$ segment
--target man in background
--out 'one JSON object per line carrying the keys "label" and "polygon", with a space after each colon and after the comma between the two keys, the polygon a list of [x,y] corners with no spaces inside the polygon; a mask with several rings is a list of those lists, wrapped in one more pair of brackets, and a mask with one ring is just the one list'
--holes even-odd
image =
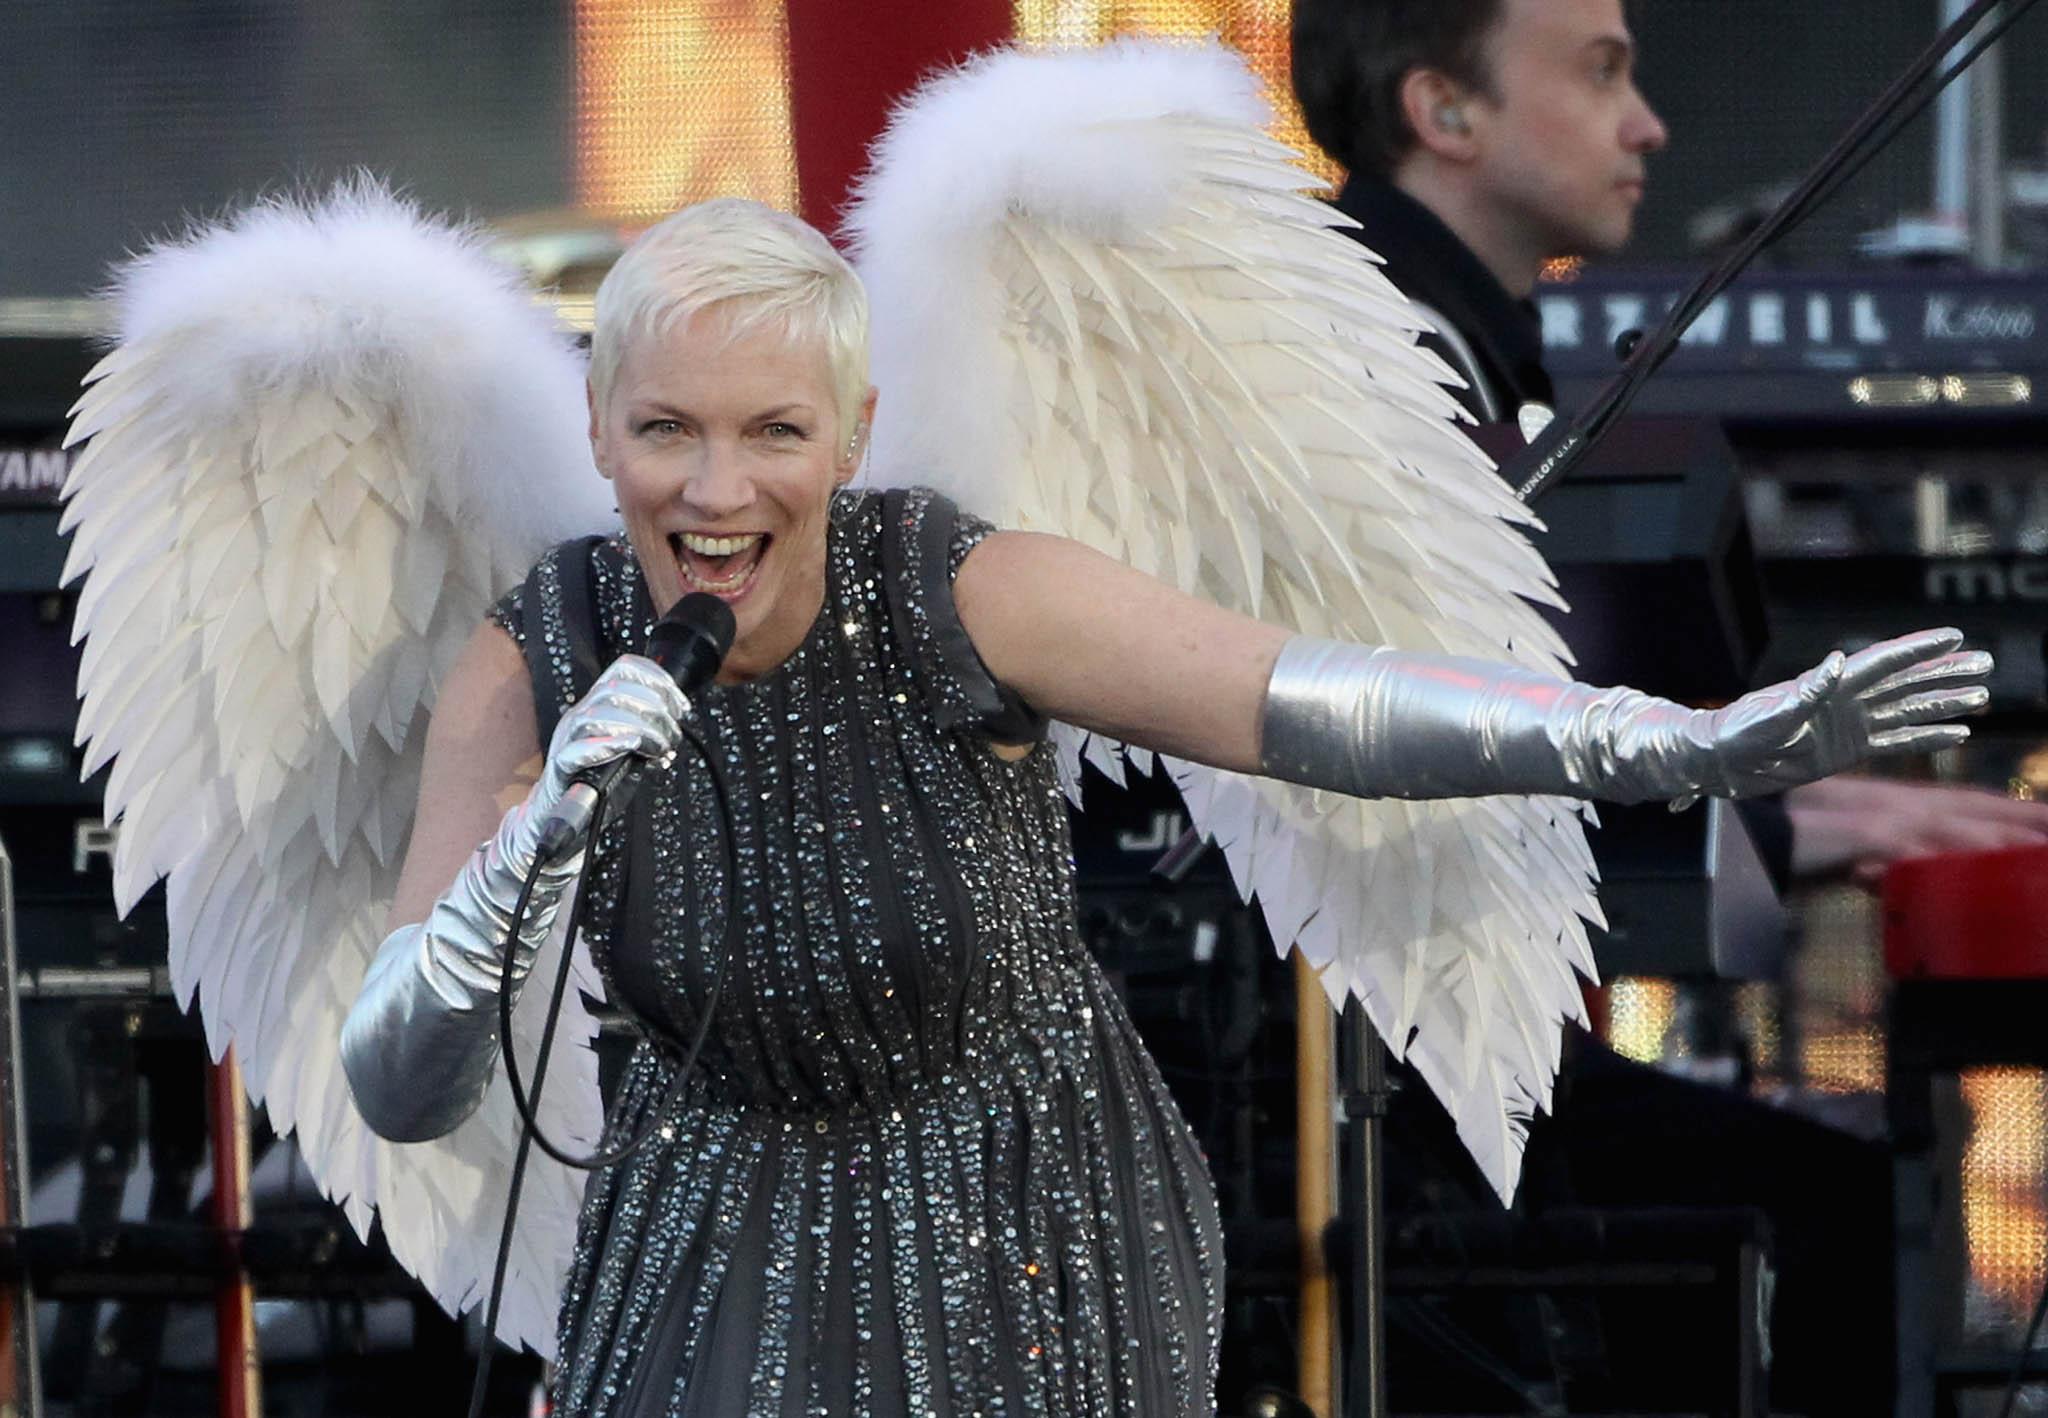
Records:
{"label": "man in background", "polygon": [[[1634,43],[1618,0],[1297,0],[1294,15],[1294,83],[1312,136],[1350,174],[1335,204],[1361,226],[1350,233],[1381,257],[1390,280],[1430,312],[1443,333],[1425,338],[1467,382],[1460,401],[1481,422],[1513,421],[1522,403],[1553,403],[1532,294],[1542,267],[1556,259],[1615,255],[1626,246],[1645,187],[1648,159],[1665,145],[1668,131],[1634,83]],[[1845,777],[1808,785],[1784,796],[1786,827],[1751,817],[1752,830],[1779,880],[1850,872],[1872,885],[1891,861],[1913,855],[2048,843],[2048,807],[1973,790]]]}
{"label": "man in background", "polygon": [[[1312,136],[1350,175],[1336,201],[1398,288],[1427,309],[1441,333],[1424,338],[1467,383],[1458,398],[1480,422],[1514,421],[1523,404],[1553,402],[1532,294],[1542,268],[1553,259],[1613,255],[1628,243],[1652,156],[1666,145],[1667,129],[1635,84],[1635,47],[1619,0],[1295,0],[1292,78]],[[1526,1217],[1564,1206],[1753,1206],[1771,1216],[1783,1279],[1775,1310],[1777,1402],[1847,1412],[1889,1394],[1890,1208],[1885,1150],[1716,1089],[1657,1075],[1581,1039],[1568,1049],[1555,1118],[1535,1122],[1519,1213]],[[1914,855],[2048,842],[2048,806],[1971,790],[1844,776],[1743,809],[1774,878],[1851,875],[1873,885],[1890,862]],[[1412,1086],[1396,1098],[1390,1127],[1389,1196],[1393,1210],[1487,1212],[1489,1200],[1438,1111]],[[1599,1320],[1567,1304],[1522,1325],[1522,1347],[1571,1368],[1566,1328],[1599,1329]],[[1868,1346],[1851,1359],[1831,1340],[1849,1320]]]}
{"label": "man in background", "polygon": [[1665,145],[1666,129],[1633,82],[1633,49],[1617,0],[1304,0],[1295,7],[1294,78],[1311,134],[1351,174],[1336,204],[1363,227],[1351,233],[1384,258],[1394,283],[1435,316],[1443,334],[1429,341],[1467,381],[1461,400],[1481,422],[1512,421],[1520,403],[1552,401],[1530,294],[1545,263],[1558,257],[1614,254],[1627,244],[1644,187],[1647,158]]}

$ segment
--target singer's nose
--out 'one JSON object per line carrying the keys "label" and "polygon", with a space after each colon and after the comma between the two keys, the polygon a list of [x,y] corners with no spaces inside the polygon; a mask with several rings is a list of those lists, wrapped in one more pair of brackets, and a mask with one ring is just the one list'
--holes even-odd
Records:
{"label": "singer's nose", "polygon": [[716,522],[744,511],[754,501],[754,486],[739,450],[714,442],[691,469],[681,489],[681,502],[694,516],[706,522]]}

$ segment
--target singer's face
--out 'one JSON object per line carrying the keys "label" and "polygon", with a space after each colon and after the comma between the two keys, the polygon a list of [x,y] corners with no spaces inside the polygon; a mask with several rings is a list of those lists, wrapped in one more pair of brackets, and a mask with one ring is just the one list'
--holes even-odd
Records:
{"label": "singer's face", "polygon": [[618,506],[659,613],[688,593],[703,590],[724,598],[736,615],[736,638],[718,678],[727,682],[755,678],[783,662],[807,636],[823,601],[829,502],[834,490],[853,476],[874,394],[870,390],[858,430],[840,427],[827,353],[814,343],[798,343],[772,324],[733,334],[715,307],[627,349],[603,406],[592,400],[592,443],[598,467],[615,485]]}

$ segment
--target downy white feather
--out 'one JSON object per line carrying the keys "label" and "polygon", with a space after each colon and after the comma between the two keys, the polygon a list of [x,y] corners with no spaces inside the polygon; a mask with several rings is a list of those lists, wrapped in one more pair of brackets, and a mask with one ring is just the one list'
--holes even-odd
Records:
{"label": "downy white feather", "polygon": [[[364,178],[315,203],[276,199],[143,253],[116,275],[120,344],[92,372],[68,437],[88,441],[66,487],[67,580],[85,577],[74,634],[85,640],[79,731],[91,770],[114,758],[107,808],[121,820],[114,870],[122,910],[166,876],[173,988],[200,1010],[215,1056],[233,1044],[253,1096],[280,1134],[294,1132],[313,1175],[365,1234],[378,1207],[392,1251],[452,1313],[481,1301],[490,1279],[518,1122],[500,1069],[480,1110],[447,1139],[402,1147],[374,1137],[356,1112],[337,1059],[338,1029],[382,933],[414,807],[426,721],[443,674],[488,607],[553,541],[615,523],[585,437],[580,357],[473,235],[437,223]],[[522,1203],[500,1333],[549,1354],[584,1178],[535,1153]],[[540,1114],[551,1134],[590,1147],[601,1123],[589,1015],[572,990]],[[522,1058],[532,1058],[548,990],[523,998],[515,1024]],[[581,988],[599,993],[588,960],[578,961]],[[550,979],[559,937],[537,967]]]}
{"label": "downy white feather", "polygon": [[[934,484],[999,525],[1066,534],[1220,605],[1319,636],[1500,659],[1559,673],[1567,652],[1530,602],[1558,602],[1549,573],[1518,528],[1534,521],[1454,424],[1453,375],[1415,340],[1425,320],[1334,225],[1343,218],[1302,194],[1315,183],[1260,131],[1267,112],[1241,59],[1218,46],[1126,42],[1091,51],[998,52],[933,81],[896,114],[848,222],[872,301],[875,382],[883,392],[872,448],[875,481]],[[1242,890],[1258,898],[1279,947],[1302,950],[1335,1000],[1359,997],[1383,1037],[1421,1069],[1493,1187],[1512,1196],[1529,1115],[1549,1101],[1563,1019],[1583,1016],[1575,973],[1593,974],[1582,921],[1598,919],[1580,804],[1539,798],[1420,803],[1348,800],[1165,760],[1197,826],[1219,843]],[[1059,739],[1072,782],[1083,757],[1117,776],[1122,748],[1064,728]]]}

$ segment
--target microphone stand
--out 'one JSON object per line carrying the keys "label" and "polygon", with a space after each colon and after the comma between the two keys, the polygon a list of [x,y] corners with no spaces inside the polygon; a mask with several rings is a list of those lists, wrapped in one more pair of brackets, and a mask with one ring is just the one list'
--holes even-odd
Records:
{"label": "microphone stand", "polygon": [[1345,1124],[1341,1176],[1344,1180],[1339,1227],[1344,1238],[1348,1343],[1344,1347],[1344,1394],[1347,1413],[1383,1418],[1388,1406],[1385,1355],[1385,1251],[1384,1172],[1385,1121],[1390,1094],[1384,1045],[1356,997],[1348,998],[1340,1022],[1341,1115]]}

